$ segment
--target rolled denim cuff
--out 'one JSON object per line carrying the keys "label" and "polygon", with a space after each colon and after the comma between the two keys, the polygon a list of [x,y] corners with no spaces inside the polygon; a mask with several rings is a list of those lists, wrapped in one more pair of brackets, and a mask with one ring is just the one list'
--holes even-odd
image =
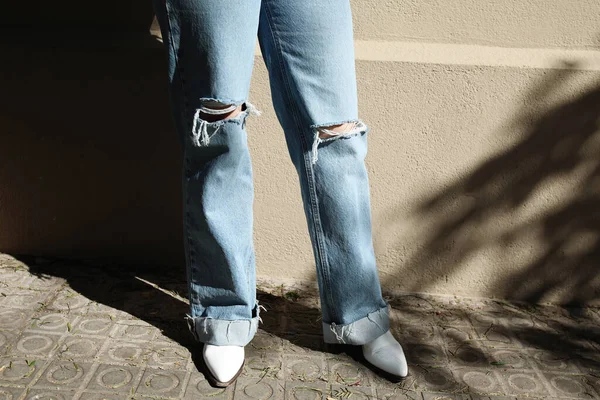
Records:
{"label": "rolled denim cuff", "polygon": [[389,307],[389,303],[386,306],[379,309],[358,320],[346,325],[341,325],[333,323],[322,323],[324,340],[325,343],[338,343],[354,345],[362,345],[368,343],[387,332],[390,328]]}
{"label": "rolled denim cuff", "polygon": [[257,332],[259,320],[262,321],[259,316],[261,307],[256,300],[256,304],[253,310],[251,319],[229,320],[218,319],[207,317],[192,317],[187,314],[186,319],[190,331],[197,341],[208,344],[223,346],[227,345],[246,346],[253,338]]}

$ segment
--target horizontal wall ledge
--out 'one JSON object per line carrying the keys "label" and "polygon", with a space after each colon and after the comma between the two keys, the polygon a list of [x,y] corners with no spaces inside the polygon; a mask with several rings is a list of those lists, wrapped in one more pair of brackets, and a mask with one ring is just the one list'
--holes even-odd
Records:
{"label": "horizontal wall ledge", "polygon": [[[396,41],[371,41],[355,40],[355,56],[357,60],[372,61],[404,62],[426,64],[459,65],[525,68],[550,69],[566,69],[600,71],[600,51],[587,50],[554,49],[532,48],[512,48],[477,45],[434,43],[404,42]],[[257,45],[256,52],[260,56],[260,50]]]}

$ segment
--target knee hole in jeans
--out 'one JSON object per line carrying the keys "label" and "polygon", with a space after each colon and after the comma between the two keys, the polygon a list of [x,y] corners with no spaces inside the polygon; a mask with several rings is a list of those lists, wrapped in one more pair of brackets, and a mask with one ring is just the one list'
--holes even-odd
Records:
{"label": "knee hole in jeans", "polygon": [[357,122],[347,122],[347,123],[319,128],[319,138],[324,139],[351,134],[352,134],[357,125]]}
{"label": "knee hole in jeans", "polygon": [[237,106],[233,104],[226,104],[216,101],[202,101],[201,104],[199,117],[208,122],[213,122],[230,118],[234,118],[242,112],[243,108],[243,104]]}

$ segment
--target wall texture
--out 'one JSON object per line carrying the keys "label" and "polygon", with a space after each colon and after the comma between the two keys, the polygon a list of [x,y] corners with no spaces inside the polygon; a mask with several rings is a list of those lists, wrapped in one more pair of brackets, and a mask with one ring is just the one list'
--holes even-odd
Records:
{"label": "wall texture", "polygon": [[[440,2],[354,0],[355,32],[361,118],[370,126],[368,164],[370,176],[375,247],[383,290],[490,296],[535,301],[600,303],[600,108],[600,3],[596,1],[528,1],[474,2],[465,0]],[[107,5],[100,13],[68,7],[69,13],[57,13],[51,18],[41,14],[30,18],[45,31],[34,31],[25,19],[5,20],[13,35],[5,37],[0,77],[0,252],[99,258],[115,261],[182,268],[180,172],[180,153],[169,115],[163,49],[145,32],[150,24],[148,5],[130,2],[131,16],[111,11]],[[317,283],[295,172],[288,158],[282,131],[271,108],[267,74],[258,53],[250,98],[264,113],[248,121],[255,174],[255,233],[259,278],[285,282],[302,281]],[[83,26],[111,34],[77,36]],[[51,29],[57,19],[61,29]]]}

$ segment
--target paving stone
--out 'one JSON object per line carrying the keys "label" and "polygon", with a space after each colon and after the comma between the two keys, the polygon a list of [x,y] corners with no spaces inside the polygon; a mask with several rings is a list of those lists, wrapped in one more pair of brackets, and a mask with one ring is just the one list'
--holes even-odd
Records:
{"label": "paving stone", "polygon": [[147,368],[144,373],[135,393],[141,395],[154,395],[160,397],[180,397],[185,388],[186,371],[161,370],[157,369]]}
{"label": "paving stone", "polygon": [[414,366],[409,366],[409,377],[412,379],[405,379],[401,387],[422,391],[453,393],[462,392],[464,385],[461,385],[453,375],[451,370],[446,366],[430,366],[416,365]]}
{"label": "paving stone", "polygon": [[187,386],[184,390],[182,399],[189,400],[205,399],[219,400],[232,399],[237,382],[242,377],[238,377],[236,383],[226,388],[217,388],[210,385],[204,375],[197,371],[192,371],[190,378],[188,379]]}
{"label": "paving stone", "polygon": [[32,389],[28,391],[26,397],[25,395],[25,400],[70,400],[74,398],[76,392],[74,391],[63,390],[55,389],[45,389]]}
{"label": "paving stone", "polygon": [[284,355],[283,361],[285,368],[285,379],[291,381],[312,382],[319,381],[323,382],[328,380],[327,364],[324,358],[319,356],[308,356]]}
{"label": "paving stone", "polygon": [[474,394],[485,395],[504,395],[504,389],[499,378],[494,371],[488,368],[470,368],[462,368],[454,369],[453,372],[456,377],[457,386],[461,386]]}
{"label": "paving stone", "polygon": [[532,357],[527,353],[520,349],[498,349],[489,351],[489,358],[490,362],[489,365],[493,365],[496,369],[532,369],[536,365],[540,365],[535,362],[533,357]]}
{"label": "paving stone", "polygon": [[114,365],[100,364],[94,373],[86,388],[91,391],[99,391],[126,393],[131,392],[136,386],[141,370],[140,368],[131,366],[121,365]]}
{"label": "paving stone", "polygon": [[445,364],[449,362],[448,356],[445,351],[443,346],[439,343],[431,344],[409,343],[402,343],[406,358],[409,364],[437,365],[441,364]]}
{"label": "paving stone", "polygon": [[48,332],[61,334],[71,332],[80,318],[79,316],[59,313],[39,313],[30,319],[30,324],[27,325],[25,331],[30,332],[40,332],[44,333]]}
{"label": "paving stone", "polygon": [[412,391],[399,389],[398,387],[394,389],[376,389],[376,398],[382,400],[422,400],[422,393],[417,391]]}
{"label": "paving stone", "polygon": [[545,350],[528,349],[523,352],[528,356],[523,355],[539,369],[544,371],[570,373],[579,373],[583,371],[577,366],[576,357],[573,353]]}
{"label": "paving stone", "polygon": [[507,394],[521,396],[547,398],[553,394],[547,389],[543,379],[540,379],[540,375],[533,370],[498,369],[494,371],[496,376],[498,376],[504,388],[504,393]]}
{"label": "paving stone", "polygon": [[270,378],[259,378],[243,377],[239,376],[236,380],[234,395],[233,400],[253,400],[257,399],[266,400],[283,400],[285,386],[278,380]]}
{"label": "paving stone", "polygon": [[93,373],[93,364],[77,361],[64,361],[56,360],[51,362],[36,382],[33,388],[41,388],[52,389],[57,388],[74,390],[80,387],[84,382],[89,374]]}
{"label": "paving stone", "polygon": [[397,324],[392,324],[391,329],[392,333],[401,344],[409,342],[416,343],[414,342],[425,344],[439,343],[441,339],[436,326],[432,325],[405,325],[397,326]]}
{"label": "paving stone", "polygon": [[14,400],[19,399],[24,392],[25,392],[25,388],[9,387],[0,387],[0,400]]}
{"label": "paving stone", "polygon": [[25,328],[34,312],[34,310],[25,310],[19,309],[8,308],[4,309],[0,309],[0,332],[8,331],[17,332]]}
{"label": "paving stone", "polygon": [[373,388],[369,387],[359,386],[346,386],[342,385],[332,384],[330,388],[330,397],[337,399],[346,399],[371,400],[375,394]]}
{"label": "paving stone", "polygon": [[259,329],[258,331],[245,350],[250,351],[258,351],[262,352],[266,351],[273,352],[283,352],[283,342],[282,338],[270,333],[264,331]]}
{"label": "paving stone", "polygon": [[432,393],[424,392],[422,393],[423,397],[423,400],[471,400],[471,396],[464,394],[456,394],[436,393]]}
{"label": "paving stone", "polygon": [[552,391],[556,394],[557,397],[564,398],[581,399],[600,398],[600,394],[594,387],[592,383],[586,375],[573,375],[548,372],[542,372],[543,377],[546,379],[550,386]]}
{"label": "paving stone", "polygon": [[97,357],[103,345],[105,340],[92,337],[88,337],[81,335],[72,335],[66,337],[60,345],[56,353],[56,357],[59,359],[76,361],[74,360],[88,360],[88,361]]}
{"label": "paving stone", "polygon": [[283,364],[281,354],[266,352],[259,355],[254,355],[246,357],[244,368],[244,376],[249,377],[256,377],[260,378],[267,377],[279,379],[283,379]]}
{"label": "paving stone", "polygon": [[127,400],[131,399],[131,393],[124,394],[106,393],[102,393],[84,391],[76,400]]}
{"label": "paving stone", "polygon": [[59,343],[62,339],[62,335],[53,333],[43,332],[25,332],[20,335],[17,340],[15,346],[11,347],[8,353],[9,355],[34,358],[49,358],[59,347]]}
{"label": "paving stone", "polygon": [[370,378],[370,370],[364,365],[359,363],[352,359],[345,357],[330,357],[326,359],[328,375],[328,381],[333,384],[346,385],[346,386],[351,385],[370,386],[372,382]]}
{"label": "paving stone", "polygon": [[329,392],[328,385],[324,382],[312,382],[290,381],[285,381],[285,400],[326,400]]}
{"label": "paving stone", "polygon": [[147,363],[149,367],[155,367],[163,369],[176,370],[186,370],[187,365],[191,357],[190,351],[186,348],[168,343],[153,341]]}
{"label": "paving stone", "polygon": [[82,316],[78,322],[77,326],[73,328],[72,332],[75,334],[79,334],[107,338],[113,329],[115,325],[115,321],[110,318],[98,316]]}
{"label": "paving stone", "polygon": [[149,324],[139,320],[125,321],[121,320],[118,324],[115,325],[110,334],[110,337],[114,339],[118,339],[134,341],[141,341],[146,342],[151,341],[156,337],[159,332],[157,328]]}
{"label": "paving stone", "polygon": [[46,360],[38,359],[26,359],[22,357],[17,358],[13,357],[2,357],[0,360],[0,382],[3,385],[20,386],[24,386],[33,381],[33,379],[37,377],[47,362]]}
{"label": "paving stone", "polygon": [[139,366],[145,363],[145,361],[149,355],[150,350],[142,344],[135,342],[111,340],[107,340],[102,349],[100,350],[98,358],[100,362],[108,364],[123,365],[135,365]]}
{"label": "paving stone", "polygon": [[514,335],[513,331],[509,328],[502,325],[498,325],[491,323],[487,325],[474,325],[474,328],[479,338],[482,345],[489,348],[521,348],[521,343]]}
{"label": "paving stone", "polygon": [[41,304],[45,304],[53,295],[53,291],[45,291],[24,289],[7,287],[3,288],[0,287],[0,308],[9,308],[31,310],[38,308]]}
{"label": "paving stone", "polygon": [[[22,262],[0,254],[0,399],[54,398],[59,399],[245,399],[398,399],[427,400],[458,399],[487,400],[600,398],[600,315],[596,308],[559,307],[506,302],[498,300],[414,294],[386,298],[392,308],[390,324],[392,332],[404,348],[409,364],[409,375],[401,381],[391,381],[382,376],[362,358],[360,346],[324,343],[317,291],[297,290],[298,299],[259,291],[256,296],[269,311],[260,314],[264,321],[246,349],[246,361],[242,375],[228,388],[212,388],[201,370],[201,344],[194,341],[183,318],[187,306],[169,297],[168,301],[152,287],[140,284],[124,271],[91,267],[65,268],[58,277],[45,274],[51,268],[36,264],[34,275]],[[186,286],[180,279],[144,271],[144,279],[166,288],[185,292]],[[50,264],[53,271],[61,270],[59,262]]]}

